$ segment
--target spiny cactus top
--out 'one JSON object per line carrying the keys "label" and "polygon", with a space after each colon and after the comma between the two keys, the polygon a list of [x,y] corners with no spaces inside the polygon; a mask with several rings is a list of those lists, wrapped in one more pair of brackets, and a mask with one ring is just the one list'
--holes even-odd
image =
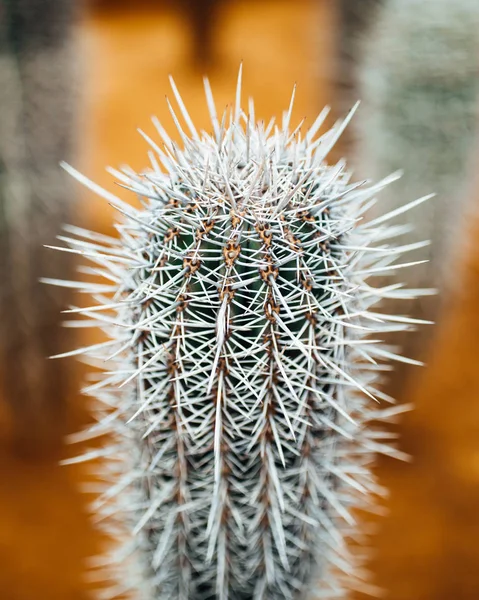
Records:
{"label": "spiny cactus top", "polygon": [[[302,598],[310,592],[321,598],[343,597],[349,586],[361,586],[360,557],[347,547],[348,536],[359,533],[352,507],[365,507],[380,489],[369,468],[375,452],[399,454],[387,444],[388,435],[366,426],[371,421],[391,418],[404,408],[379,404],[372,396],[390,402],[374,389],[381,361],[395,356],[377,342],[383,331],[410,326],[408,318],[383,316],[372,308],[381,297],[414,295],[397,285],[376,289],[366,282],[371,275],[398,270],[397,256],[410,248],[392,248],[386,240],[402,230],[383,226],[387,216],[365,224],[363,215],[386,180],[374,186],[352,183],[343,163],[328,167],[325,157],[346,124],[346,120],[318,138],[325,111],[304,134],[301,126],[290,132],[291,105],[280,126],[255,122],[253,105],[246,114],[240,107],[240,85],[234,108],[218,120],[210,89],[206,83],[213,133],[197,132],[175,87],[173,91],[190,134],[186,135],[172,110],[183,144],[179,148],[156,122],[163,147],[150,140],[152,168],[143,173],[115,172],[118,179],[140,197],[144,208],[136,211],[67,167],[78,178],[110,200],[123,215],[117,240],[69,226],[68,250],[80,253],[94,265],[87,272],[106,281],[77,284],[98,301],[93,307],[74,310],[105,330],[111,339],[69,354],[86,354],[108,370],[86,390],[105,404],[97,425],[82,437],[109,434],[107,445],[77,460],[103,457],[100,467],[106,488],[93,507],[118,545],[96,565],[112,585],[102,590],[103,599],[125,594],[134,598],[166,600]],[[422,198],[400,209],[398,213],[421,202]]]}

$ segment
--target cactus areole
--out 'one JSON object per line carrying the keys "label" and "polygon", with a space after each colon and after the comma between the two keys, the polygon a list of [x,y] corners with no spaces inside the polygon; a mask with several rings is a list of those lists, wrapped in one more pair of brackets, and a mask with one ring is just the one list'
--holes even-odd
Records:
{"label": "cactus areole", "polygon": [[[91,283],[62,282],[94,295],[95,306],[70,309],[86,317],[76,325],[99,326],[109,340],[67,354],[86,354],[88,362],[104,370],[86,391],[101,402],[96,426],[78,436],[83,440],[107,433],[107,443],[73,460],[94,459],[104,488],[93,504],[96,516],[113,540],[112,547],[96,562],[102,598],[126,597],[145,600],[278,599],[346,597],[348,588],[367,590],[357,546],[359,527],[355,508],[367,508],[381,489],[370,470],[376,452],[401,455],[388,444],[389,435],[369,426],[370,422],[390,419],[403,410],[375,388],[383,359],[400,358],[380,344],[381,332],[410,327],[412,320],[373,312],[381,297],[412,297],[415,293],[395,284],[377,289],[367,282],[370,276],[389,273],[405,265],[395,260],[411,247],[393,248],[387,239],[401,233],[401,227],[387,227],[387,215],[368,223],[362,218],[381,188],[396,176],[375,185],[352,182],[343,162],[330,166],[324,160],[350,117],[318,137],[326,111],[309,127],[290,128],[293,100],[280,125],[255,121],[253,104],[244,113],[240,106],[241,71],[235,104],[218,118],[208,81],[205,85],[213,131],[197,132],[174,85],[179,117],[170,108],[182,141],[179,147],[155,121],[161,143],[144,136],[151,146],[151,168],[139,175],[128,169],[113,172],[119,181],[137,194],[143,205],[138,211],[65,166],[78,179],[111,202],[121,214],[118,239],[68,226],[67,251],[78,252],[92,264],[83,270],[95,277]],[[418,204],[422,198],[394,211],[394,216]]]}

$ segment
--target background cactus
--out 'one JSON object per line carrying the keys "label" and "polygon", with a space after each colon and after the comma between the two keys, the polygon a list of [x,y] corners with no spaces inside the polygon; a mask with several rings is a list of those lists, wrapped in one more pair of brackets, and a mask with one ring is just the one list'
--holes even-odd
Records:
{"label": "background cactus", "polygon": [[[362,62],[362,40],[370,36],[370,30],[374,25],[377,15],[381,8],[389,0],[337,0],[335,4],[338,12],[337,39],[337,63],[334,73],[335,105],[337,110],[345,113],[361,98],[358,77]],[[348,158],[354,150],[354,127],[347,129],[340,142],[340,149]]]}
{"label": "background cactus", "polygon": [[[388,0],[377,14],[377,20],[361,44],[364,57],[359,66],[360,96],[363,102],[361,113],[356,121],[358,142],[356,159],[361,175],[375,178],[400,167],[404,169],[404,175],[398,185],[387,189],[375,210],[375,214],[389,211],[400,205],[405,198],[413,198],[433,188],[438,198],[422,207],[414,216],[415,228],[402,239],[411,242],[421,239],[430,239],[432,243],[427,254],[430,263],[407,273],[407,282],[413,286],[437,287],[444,293],[456,283],[454,252],[457,238],[461,237],[463,219],[467,209],[464,185],[474,136],[479,96],[479,38],[477,34],[479,23],[479,5],[469,0],[450,2],[446,0]],[[443,294],[431,298],[424,298],[414,303],[411,310],[416,317],[437,319]],[[407,341],[399,336],[396,340],[403,344],[407,355],[424,356],[425,338],[417,335]]]}
{"label": "background cactus", "polygon": [[[378,193],[394,176],[372,186],[351,182],[343,161],[331,167],[324,160],[349,119],[317,138],[325,113],[302,135],[301,126],[290,131],[292,103],[281,125],[256,123],[252,102],[247,115],[240,107],[241,74],[234,107],[218,119],[208,83],[206,88],[213,133],[197,132],[175,87],[173,91],[189,134],[185,134],[172,108],[172,114],[182,140],[180,149],[156,122],[162,147],[149,138],[151,167],[147,172],[113,171],[120,182],[138,195],[143,207],[135,210],[66,166],[74,176],[107,199],[122,213],[118,240],[69,226],[66,251],[79,253],[93,265],[84,270],[96,278],[90,283],[62,282],[95,295],[95,305],[71,310],[84,316],[78,324],[101,327],[109,339],[64,355],[86,355],[88,362],[105,370],[85,391],[101,401],[97,425],[77,437],[87,439],[108,434],[108,444],[72,461],[102,458],[98,467],[104,486],[92,509],[117,545],[95,564],[111,586],[102,590],[104,599],[124,594],[147,599],[293,599],[312,593],[321,598],[343,597],[351,586],[367,590],[360,567],[362,560],[347,543],[361,532],[351,508],[368,508],[381,489],[370,469],[376,452],[402,457],[390,444],[392,435],[369,426],[371,421],[390,420],[403,410],[374,388],[384,359],[399,358],[378,342],[385,331],[408,329],[414,320],[378,314],[373,307],[383,298],[411,298],[418,292],[395,284],[374,289],[367,281],[371,275],[390,273],[403,266],[395,262],[399,255],[423,244],[394,249],[387,240],[403,230],[385,225],[389,216],[366,223],[362,219]],[[402,213],[427,199],[421,198],[395,212]]]}
{"label": "background cactus", "polygon": [[67,255],[51,256],[43,247],[71,214],[72,196],[69,182],[59,166],[59,160],[72,155],[74,98],[73,85],[73,29],[75,3],[68,0],[3,0],[0,4],[0,272],[2,282],[0,296],[1,317],[0,326],[1,401],[7,403],[12,412],[14,433],[19,449],[39,451],[39,437],[44,448],[60,442],[62,417],[68,394],[68,365],[46,360],[47,355],[61,351],[65,333],[61,327],[59,311],[66,301],[65,290],[57,290],[41,285],[38,279],[43,275],[56,273],[68,277],[71,261]]}

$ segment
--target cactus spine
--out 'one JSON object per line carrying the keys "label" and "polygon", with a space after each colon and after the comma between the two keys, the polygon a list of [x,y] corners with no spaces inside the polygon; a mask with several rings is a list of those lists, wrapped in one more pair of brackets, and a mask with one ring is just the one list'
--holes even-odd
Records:
{"label": "cactus spine", "polygon": [[[109,443],[73,460],[100,459],[105,488],[93,507],[118,545],[96,565],[111,585],[102,598],[124,594],[143,599],[294,599],[311,593],[321,598],[343,598],[351,586],[366,589],[360,568],[361,560],[346,543],[351,535],[356,541],[360,530],[351,509],[368,506],[381,490],[370,468],[376,452],[401,456],[388,442],[388,434],[369,427],[369,422],[391,419],[403,410],[374,389],[383,359],[397,358],[376,342],[383,332],[410,327],[412,319],[379,315],[373,308],[382,297],[409,298],[416,293],[394,284],[377,289],[366,282],[370,276],[395,271],[400,254],[415,247],[393,248],[387,240],[402,230],[386,226],[387,216],[366,224],[362,219],[374,197],[394,176],[373,186],[351,183],[343,162],[329,167],[324,160],[349,119],[317,138],[324,111],[303,137],[300,128],[290,131],[291,105],[280,127],[256,123],[252,103],[247,114],[240,108],[240,79],[234,108],[218,120],[209,85],[205,84],[212,120],[213,134],[196,131],[173,82],[173,91],[190,134],[185,133],[171,108],[183,144],[180,149],[157,122],[162,148],[145,135],[151,146],[151,169],[141,174],[117,170],[116,177],[140,197],[144,208],[136,211],[67,166],[71,173],[112,202],[123,215],[117,240],[69,226],[68,251],[77,252],[94,264],[87,272],[105,277],[104,283],[62,283],[95,294],[95,306],[71,309],[86,316],[85,326],[98,324],[108,335],[109,340],[67,354],[86,354],[90,362],[108,370],[86,390],[104,404],[97,424],[80,438],[108,434]],[[401,209],[399,213],[423,202],[422,198]]]}

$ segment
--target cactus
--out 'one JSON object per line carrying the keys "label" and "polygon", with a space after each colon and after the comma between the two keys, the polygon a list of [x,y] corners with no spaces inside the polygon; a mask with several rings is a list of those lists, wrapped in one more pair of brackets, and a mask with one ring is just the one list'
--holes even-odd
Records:
{"label": "cactus", "polygon": [[[439,318],[442,300],[455,283],[455,260],[451,260],[457,238],[461,237],[463,217],[468,208],[464,191],[469,156],[473,143],[479,97],[479,4],[470,0],[451,2],[447,0],[388,0],[369,36],[362,41],[365,58],[360,69],[360,87],[363,104],[361,114],[357,120],[359,144],[356,160],[362,174],[367,177],[377,177],[399,167],[404,168],[404,176],[398,186],[388,189],[377,206],[375,214],[389,211],[400,205],[404,197],[414,197],[433,187],[438,196],[433,202],[425,204],[416,216],[415,232],[407,233],[403,240],[430,239],[432,243],[427,254],[430,263],[408,273],[406,282],[412,285],[439,288],[443,293],[431,299],[424,299],[413,304],[411,314],[423,318]],[[420,356],[425,352],[425,338],[415,335],[405,347],[406,354]]]}
{"label": "cactus", "polygon": [[[174,84],[173,91],[188,133],[169,104],[182,141],[181,149],[155,120],[161,144],[144,135],[151,146],[151,168],[139,175],[128,169],[111,172],[140,198],[143,207],[134,209],[65,164],[71,174],[112,203],[122,215],[119,240],[68,225],[65,251],[79,253],[93,265],[84,270],[95,278],[90,282],[46,282],[79,288],[95,296],[94,306],[72,308],[70,312],[83,315],[77,325],[98,326],[108,335],[105,341],[61,355],[85,355],[88,362],[105,370],[84,391],[99,400],[98,423],[76,437],[83,441],[107,434],[108,443],[68,462],[95,460],[102,484],[92,509],[115,544],[95,564],[105,581],[102,598],[130,597],[146,599],[294,599],[313,593],[319,598],[343,598],[351,587],[367,590],[359,554],[347,545],[350,538],[357,543],[361,529],[354,508],[369,509],[382,490],[370,468],[377,452],[403,457],[391,444],[391,435],[369,424],[392,419],[404,409],[374,388],[386,360],[401,359],[378,342],[384,332],[411,327],[412,319],[377,314],[375,304],[383,298],[413,298],[419,290],[404,290],[398,283],[376,288],[366,281],[374,275],[390,273],[406,265],[395,262],[400,255],[423,244],[393,248],[387,240],[403,231],[401,227],[387,227],[388,216],[366,223],[362,218],[377,194],[395,175],[371,186],[351,182],[343,161],[329,167],[324,160],[351,117],[317,138],[325,110],[302,136],[301,125],[290,131],[293,99],[280,127],[255,121],[253,103],[246,114],[241,108],[241,71],[234,106],[218,119],[208,82],[205,89],[212,120],[212,134],[197,131]],[[397,215],[425,201],[423,197],[399,209]]]}
{"label": "cactus", "polygon": [[38,453],[40,448],[61,443],[62,418],[68,395],[70,374],[67,365],[45,360],[48,355],[64,349],[65,335],[58,310],[66,303],[65,291],[46,288],[39,283],[40,276],[54,273],[69,277],[70,261],[66,255],[50,256],[42,246],[50,240],[69,216],[73,203],[68,179],[59,166],[60,159],[71,156],[73,143],[72,127],[73,99],[73,42],[72,33],[75,11],[74,2],[49,0],[0,1],[0,271],[2,283],[0,297],[1,318],[0,327],[1,400],[10,410],[12,418],[12,434],[18,450]]}

